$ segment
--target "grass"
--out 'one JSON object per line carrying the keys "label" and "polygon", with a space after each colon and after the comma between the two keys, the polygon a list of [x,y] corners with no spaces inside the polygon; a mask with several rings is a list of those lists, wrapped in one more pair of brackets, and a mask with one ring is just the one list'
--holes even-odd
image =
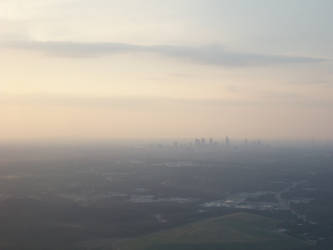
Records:
{"label": "grass", "polygon": [[305,242],[276,231],[277,221],[261,216],[245,213],[239,213],[201,221],[189,224],[172,229],[163,231],[134,239],[116,242],[114,249],[121,250],[212,250],[284,250],[305,249],[310,246]]}

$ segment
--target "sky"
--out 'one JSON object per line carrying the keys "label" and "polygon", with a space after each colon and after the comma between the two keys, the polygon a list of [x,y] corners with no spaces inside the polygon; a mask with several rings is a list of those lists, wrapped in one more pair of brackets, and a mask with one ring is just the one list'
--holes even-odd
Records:
{"label": "sky", "polygon": [[147,138],[163,138],[224,137],[256,139],[333,140],[333,28],[333,1],[327,0],[152,0],[0,0],[0,141],[51,140],[101,140]]}

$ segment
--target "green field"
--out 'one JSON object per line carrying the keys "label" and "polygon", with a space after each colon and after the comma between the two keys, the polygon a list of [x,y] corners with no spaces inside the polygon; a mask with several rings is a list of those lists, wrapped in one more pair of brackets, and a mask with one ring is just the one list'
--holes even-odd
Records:
{"label": "green field", "polygon": [[245,213],[238,213],[217,218],[209,219],[179,227],[130,240],[121,241],[116,243],[114,249],[121,250],[295,250],[293,249],[302,250],[307,249],[311,246],[303,241],[297,239],[281,233],[277,232],[277,221],[272,219],[256,215]]}

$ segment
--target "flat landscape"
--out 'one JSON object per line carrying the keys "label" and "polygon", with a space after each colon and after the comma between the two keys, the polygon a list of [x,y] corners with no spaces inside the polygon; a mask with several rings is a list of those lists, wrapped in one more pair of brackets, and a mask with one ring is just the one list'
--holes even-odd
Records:
{"label": "flat landscape", "polygon": [[116,243],[114,248],[121,250],[165,250],[169,249],[180,250],[187,250],[191,249],[200,250],[208,249],[215,250],[219,249],[238,250],[242,249],[261,250],[279,250],[310,249],[311,245],[301,240],[283,234],[278,231],[278,224],[276,220],[248,213],[236,213],[230,215],[204,220],[183,226],[137,238],[138,239],[124,241]]}
{"label": "flat landscape", "polygon": [[332,147],[273,146],[241,143],[233,146],[221,143],[215,144],[194,145],[190,143],[176,146],[168,144],[127,145],[73,146],[42,146],[36,145],[29,147],[10,145],[0,147],[0,250],[11,250],[193,250],[237,250],[328,250],[333,241],[333,191]]}

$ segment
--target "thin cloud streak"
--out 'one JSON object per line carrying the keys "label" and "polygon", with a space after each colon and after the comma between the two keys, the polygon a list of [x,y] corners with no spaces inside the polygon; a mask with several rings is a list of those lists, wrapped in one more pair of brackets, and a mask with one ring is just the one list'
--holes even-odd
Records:
{"label": "thin cloud streak", "polygon": [[83,97],[77,96],[55,95],[49,95],[19,95],[15,96],[9,95],[5,95],[0,99],[0,104],[19,105],[31,105],[54,106],[63,106],[94,107],[104,107],[113,108],[117,107],[134,109],[140,107],[140,108],[145,107],[149,108],[158,107],[170,107],[170,105],[174,105],[179,106],[179,105],[192,107],[193,106],[232,106],[255,105],[256,102],[241,101],[224,99],[186,99],[166,97]]}
{"label": "thin cloud streak", "polygon": [[165,97],[92,97],[57,95],[21,95],[15,96],[9,95],[5,95],[0,99],[0,104],[15,105],[37,105],[46,107],[51,106],[77,107],[114,108],[121,108],[134,110],[139,109],[157,109],[164,108],[169,109],[174,106],[178,108],[183,107],[191,108],[196,107],[214,108],[229,107],[242,107],[257,106],[261,107],[269,105],[288,105],[310,107],[321,107],[327,109],[331,109],[333,106],[333,102],[327,99],[323,100],[319,98],[307,98],[293,94],[279,96],[266,94],[267,95],[262,95],[260,99],[249,99],[245,100],[216,98],[212,99],[177,98]]}
{"label": "thin cloud streak", "polygon": [[164,45],[153,45],[149,46],[121,43],[86,43],[74,42],[52,41],[40,42],[42,41],[14,41],[1,43],[2,47],[35,51],[46,53],[52,55],[67,57],[95,57],[110,56],[115,54],[136,53],[150,53],[199,64],[209,65],[239,67],[244,66],[261,66],[279,64],[312,63],[317,63],[327,61],[326,59],[320,58],[277,55],[271,55],[256,53],[247,53],[230,51],[219,45],[201,46],[196,47],[186,46]]}

